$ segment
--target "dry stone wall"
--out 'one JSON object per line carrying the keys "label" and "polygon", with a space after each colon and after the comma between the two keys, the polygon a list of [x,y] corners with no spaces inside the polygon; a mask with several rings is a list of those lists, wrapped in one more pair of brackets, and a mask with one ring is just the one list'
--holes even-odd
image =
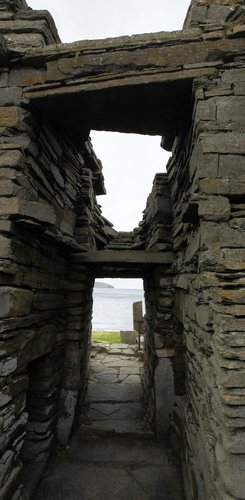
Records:
{"label": "dry stone wall", "polygon": [[[244,386],[244,263],[244,197],[245,193],[244,172],[244,79],[245,75],[243,57],[239,56],[234,60],[230,59],[218,70],[215,78],[194,82],[194,92],[193,127],[189,136],[177,138],[174,145],[173,156],[168,168],[173,204],[173,239],[175,255],[174,269],[176,330],[185,359],[186,396],[176,398],[176,436],[184,436],[182,459],[187,498],[213,499],[244,498],[244,436],[243,432]],[[207,7],[201,7],[207,13]]]}
{"label": "dry stone wall", "polygon": [[[1,197],[0,245],[1,259],[0,295],[1,299],[1,352],[4,359],[1,368],[2,411],[1,416],[4,420],[4,436],[2,445],[4,474],[2,479],[5,484],[1,493],[4,498],[13,487],[12,477],[5,483],[14,463],[19,472],[19,456],[24,440],[24,432],[27,431],[22,460],[37,461],[47,457],[53,443],[58,414],[60,416],[60,438],[68,437],[71,429],[81,381],[86,378],[86,362],[89,331],[92,302],[91,290],[93,282],[84,268],[74,269],[70,256],[72,251],[94,244],[93,222],[92,211],[95,202],[91,170],[87,168],[81,152],[75,150],[67,138],[32,120],[30,136],[26,135],[26,126],[23,121],[20,126],[25,132],[18,136],[8,124],[9,108],[6,108],[6,127],[10,133],[4,136],[0,155]],[[81,245],[80,216],[85,229],[85,215],[89,220],[90,230]],[[72,385],[75,394],[69,407],[69,421],[64,396]],[[25,406],[25,390],[29,395]],[[91,197],[91,207],[85,200]],[[99,208],[93,212],[99,217]],[[60,398],[61,378],[63,386]],[[76,239],[76,230],[80,235]],[[75,232],[77,216],[78,224]],[[25,425],[29,416],[26,430]]]}
{"label": "dry stone wall", "polygon": [[[55,441],[56,433],[63,443],[69,436],[75,415],[77,404],[81,404],[85,386],[89,342],[93,279],[85,268],[73,263],[71,254],[78,249],[83,251],[102,243],[104,228],[111,225],[103,219],[95,195],[104,192],[101,164],[95,155],[89,138],[83,137],[77,146],[67,132],[58,129],[30,110],[19,86],[19,68],[11,69],[5,56],[0,78],[0,292],[0,423],[1,430],[0,445],[1,452],[0,498],[28,498],[33,492],[37,481]],[[0,46],[11,48],[42,45],[60,41],[50,15],[44,12],[39,13],[26,9],[25,2],[0,2],[0,28],[4,41]],[[108,234],[103,241],[108,241]]]}
{"label": "dry stone wall", "polygon": [[[159,434],[156,426],[157,412],[159,416],[159,409],[156,402],[156,395],[159,382],[156,377],[156,368],[167,359],[172,359],[174,355],[173,315],[172,311],[173,307],[173,286],[172,263],[170,258],[169,264],[162,266],[155,266],[149,271],[144,276],[145,303],[146,309],[145,321],[144,370],[142,380],[147,411],[146,412],[146,418],[151,425],[152,429]],[[171,255],[172,249],[172,207],[170,195],[170,187],[166,174],[157,174],[154,180],[152,190],[148,198],[142,221],[139,226],[137,236],[143,241],[146,252],[157,251]],[[160,417],[169,421],[168,409],[165,406],[165,414]],[[168,425],[165,425],[164,435],[160,437],[165,437],[168,430]],[[171,373],[173,368],[169,364],[166,372]]]}
{"label": "dry stone wall", "polygon": [[[129,116],[123,127],[142,132],[141,122],[145,124],[144,132],[164,130],[163,146],[173,150],[166,174],[156,176],[142,221],[134,231],[117,233],[101,213],[95,195],[105,193],[100,163],[93,150],[84,117],[72,131],[60,119],[52,120],[52,112],[62,100],[69,84],[71,117],[77,102],[75,94],[74,53],[56,44],[59,38],[51,17],[46,11],[31,11],[24,0],[0,0],[0,331],[0,495],[2,499],[30,497],[57,435],[62,443],[66,443],[84,395],[89,354],[93,281],[97,272],[144,277],[146,304],[146,330],[145,367],[143,379],[148,419],[163,438],[169,433],[169,415],[175,402],[171,439],[173,446],[180,454],[187,500],[244,499],[244,234],[244,107],[245,93],[244,42],[244,0],[192,0],[182,33],[156,35],[129,39],[121,39],[119,45],[125,61],[124,43],[129,49],[134,74],[134,96],[146,96],[140,87],[156,90],[164,79],[165,100],[156,101],[150,122]],[[51,57],[55,69],[63,52],[71,64],[71,82],[65,73],[57,83],[54,74],[45,91],[45,82],[39,82],[39,64],[45,74],[46,57]],[[117,47],[110,51],[110,73],[107,93],[117,91]],[[141,75],[138,65],[149,52],[157,63],[157,73]],[[102,263],[86,265],[81,255],[97,254],[104,250]],[[49,102],[49,115],[39,109],[35,96],[39,91]],[[104,118],[106,125],[120,128],[109,98],[108,121]],[[138,261],[143,255],[160,255],[163,263],[147,264]],[[163,110],[174,108],[169,128],[165,117],[156,113],[160,101]],[[52,109],[52,91],[58,92],[61,83],[60,101],[56,100]],[[117,94],[122,107],[124,90],[122,80]],[[115,262],[107,262],[108,251],[116,254]],[[181,88],[186,101],[182,110],[179,97]],[[97,84],[100,93],[103,83],[92,82],[94,94]],[[83,69],[82,58],[77,68],[80,79]],[[123,259],[126,254],[131,260],[129,266]],[[162,54],[166,54],[166,66],[162,65]],[[82,50],[97,50],[93,48],[85,44]],[[103,43],[98,41],[98,51],[103,51]],[[131,87],[126,76],[127,96]],[[96,74],[107,69],[96,66]],[[189,56],[183,60],[187,43]],[[132,48],[137,41],[137,58]],[[91,74],[83,85],[91,84]],[[92,109],[96,123],[96,104]],[[173,59],[178,44],[178,58]]]}

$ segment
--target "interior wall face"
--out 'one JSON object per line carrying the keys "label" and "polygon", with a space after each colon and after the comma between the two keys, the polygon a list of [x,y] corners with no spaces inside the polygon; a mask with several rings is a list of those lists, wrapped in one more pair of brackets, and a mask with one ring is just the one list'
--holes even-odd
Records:
{"label": "interior wall face", "polygon": [[146,306],[144,345],[144,368],[142,380],[146,407],[146,418],[152,429],[156,434],[158,438],[167,439],[170,428],[170,419],[173,411],[174,391],[173,383],[174,377],[173,370],[174,348],[175,344],[173,322],[173,274],[172,263],[173,259],[172,248],[172,214],[171,191],[167,175],[162,173],[155,176],[151,193],[148,198],[140,228],[142,236],[145,240],[146,252],[157,251],[168,257],[169,264],[155,266],[144,275],[145,306]]}
{"label": "interior wall face", "polygon": [[[63,441],[69,437],[78,400],[82,398],[81,386],[86,376],[88,336],[90,327],[93,281],[86,268],[73,264],[71,254],[75,251],[78,240],[86,248],[95,244],[91,212],[95,202],[92,170],[86,166],[85,158],[90,145],[83,143],[77,148],[66,134],[41,121],[33,114],[25,110],[17,88],[1,89],[1,98],[5,103],[0,119],[2,134],[0,148],[0,302],[0,335],[1,357],[0,386],[1,452],[0,498],[9,498],[16,490],[21,493],[20,475],[23,459],[40,469],[40,462],[46,460],[51,450],[57,430],[57,422],[59,418],[59,438]],[[65,414],[68,393],[73,384],[73,390],[69,415]],[[96,217],[96,226],[99,212],[97,208]]]}
{"label": "interior wall face", "polygon": [[[244,55],[241,51],[240,40],[243,35],[243,0],[193,0],[185,28],[200,28],[204,40],[211,42],[226,36],[226,19],[235,5],[239,10],[226,39],[239,38],[236,52],[210,60],[200,78],[193,81],[193,116],[189,132],[176,137],[167,173],[156,176],[140,228],[130,235],[128,246],[164,254],[165,264],[143,272],[146,297],[146,338],[144,384],[149,420],[153,425],[161,396],[170,386],[175,404],[171,443],[180,453],[187,500],[205,500],[244,499],[244,257],[244,160],[245,84]],[[104,192],[101,168],[88,140],[76,141],[66,132],[41,119],[23,98],[21,86],[26,73],[21,66],[1,68],[0,79],[0,410],[0,498],[18,500],[23,489],[21,477],[22,462],[36,464],[46,460],[56,436],[66,444],[84,394],[89,349],[92,305],[93,269],[82,264],[77,253],[105,248],[114,250],[123,240],[102,217],[95,196]],[[10,49],[42,46],[60,42],[49,14],[28,11],[24,0],[14,2],[0,0],[0,11],[4,13],[3,30]],[[0,36],[0,54],[6,58],[5,43]],[[160,386],[167,369],[168,387]],[[137,273],[142,271],[136,262]]]}
{"label": "interior wall face", "polygon": [[173,214],[173,233],[175,257],[174,270],[175,300],[174,309],[177,331],[182,332],[185,351],[186,395],[177,397],[175,414],[176,436],[182,435],[183,449],[181,459],[187,499],[204,499],[244,498],[244,373],[244,296],[243,292],[244,272],[244,189],[244,90],[245,71],[235,63],[230,63],[217,73],[216,77],[194,83],[194,102],[192,130],[188,138],[179,137],[175,142],[174,153],[168,169],[168,173],[172,188]]}

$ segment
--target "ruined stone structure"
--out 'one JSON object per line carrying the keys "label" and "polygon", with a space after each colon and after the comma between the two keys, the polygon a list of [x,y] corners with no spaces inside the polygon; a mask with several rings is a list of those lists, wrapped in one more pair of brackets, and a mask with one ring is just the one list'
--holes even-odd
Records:
{"label": "ruined stone structure", "polygon": [[[8,499],[28,498],[30,483],[39,477],[56,440],[66,444],[83,401],[89,353],[93,285],[95,277],[140,277],[144,279],[146,306],[145,358],[144,387],[149,422],[154,426],[157,410],[155,369],[160,366],[171,375],[174,387],[170,433],[173,448],[179,453],[187,500],[245,499],[244,472],[245,383],[244,372],[244,217],[245,213],[244,164],[245,81],[244,58],[245,9],[243,0],[192,0],[182,31],[61,44],[52,17],[45,11],[32,11],[23,0],[0,0],[0,347],[0,498]],[[173,152],[165,174],[156,175],[141,224],[131,233],[117,233],[101,213],[95,195],[105,193],[101,164],[94,152],[89,137],[90,129],[130,132],[162,136],[162,147]],[[164,386],[160,397],[164,400]]]}

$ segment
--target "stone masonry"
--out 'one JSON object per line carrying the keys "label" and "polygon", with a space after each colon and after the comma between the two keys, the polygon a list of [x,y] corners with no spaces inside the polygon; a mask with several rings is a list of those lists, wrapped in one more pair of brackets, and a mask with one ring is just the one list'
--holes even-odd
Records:
{"label": "stone masonry", "polygon": [[[245,499],[244,469],[245,461],[244,295],[245,135],[245,80],[244,55],[245,11],[244,0],[192,0],[182,31],[61,44],[52,16],[46,11],[34,11],[22,0],[0,0],[0,454],[0,497],[4,500],[30,499],[56,441],[66,444],[83,405],[86,391],[90,346],[93,283],[96,277],[139,277],[144,279],[146,309],[143,384],[147,421],[153,431],[169,437],[173,450],[180,456],[186,500],[218,500]],[[162,147],[172,152],[165,174],[157,173],[140,225],[131,232],[117,232],[101,212],[96,196],[105,193],[102,166],[94,151],[89,135],[91,129],[142,133],[162,136]]]}

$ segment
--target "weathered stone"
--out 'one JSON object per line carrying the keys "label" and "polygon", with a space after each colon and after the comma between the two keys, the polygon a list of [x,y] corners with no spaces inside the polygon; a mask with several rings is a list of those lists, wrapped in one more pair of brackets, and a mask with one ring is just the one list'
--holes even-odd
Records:
{"label": "weathered stone", "polygon": [[12,358],[8,357],[1,361],[0,362],[0,376],[3,377],[7,376],[15,371],[17,367],[17,359],[16,357]]}
{"label": "weathered stone", "polygon": [[7,476],[10,470],[12,465],[13,465],[14,453],[10,451],[8,451],[4,453],[0,460],[1,467],[0,470],[0,485],[1,487],[4,482],[5,477]]}
{"label": "weathered stone", "polygon": [[[52,446],[58,416],[58,435],[61,442],[67,443],[86,385],[92,303],[92,287],[95,276],[144,277],[146,308],[142,381],[145,405],[145,422],[153,428],[156,421],[167,430],[174,403],[173,441],[179,452],[187,498],[242,498],[240,467],[243,453],[244,403],[244,199],[244,72],[241,66],[244,49],[243,0],[192,0],[184,31],[56,45],[58,38],[49,15],[28,9],[25,1],[0,0],[0,27],[9,48],[0,35],[0,55],[6,66],[0,74],[0,178],[0,284],[1,411],[0,416],[2,460],[0,496],[16,500],[22,494],[15,467],[25,438],[25,459],[46,460]],[[173,149],[166,173],[156,174],[140,227],[130,232],[117,232],[103,216],[95,195],[105,193],[101,165],[94,152],[86,131],[96,129],[157,134],[164,136],[163,145]],[[108,353],[98,353],[93,368],[93,383],[101,377],[103,391],[88,389],[95,402],[90,415],[97,423],[84,426],[85,433],[103,422],[102,432],[109,432],[107,417],[111,412],[113,432],[119,433],[137,431],[129,410],[138,418],[141,401],[139,362],[132,359],[133,351],[116,344]],[[35,497],[34,489],[28,487],[23,494]],[[129,400],[128,411],[121,409]]]}
{"label": "weathered stone", "polygon": [[233,11],[233,7],[228,5],[210,5],[210,7],[208,9],[207,20],[210,20],[212,23],[216,21],[219,23],[221,23],[226,20],[226,19],[231,12]]}
{"label": "weathered stone", "polygon": [[45,45],[45,39],[43,35],[42,34],[34,33],[29,33],[27,34],[23,33],[19,34],[14,32],[14,36],[11,32],[11,35],[6,34],[5,37],[7,44],[9,50],[13,49],[22,51],[21,50],[29,48],[37,48],[44,47]]}
{"label": "weathered stone", "polygon": [[49,309],[53,310],[54,309],[58,309],[62,307],[64,296],[61,294],[46,292],[40,292],[36,294],[35,295],[33,305],[37,310],[45,310]]}
{"label": "weathered stone", "polygon": [[203,151],[205,153],[210,153],[233,154],[245,154],[244,138],[244,134],[242,133],[231,132],[224,135],[220,133],[218,133],[211,135],[206,135],[201,138]]}
{"label": "weathered stone", "polygon": [[34,294],[28,290],[10,287],[0,287],[1,307],[0,314],[0,318],[7,318],[13,316],[24,316],[30,313],[31,308]]}
{"label": "weathered stone", "polygon": [[197,122],[201,120],[214,120],[216,117],[216,106],[217,106],[215,101],[216,100],[211,98],[203,101],[199,101],[198,104],[196,112],[195,119]]}
{"label": "weathered stone", "polygon": [[244,475],[244,456],[232,455],[227,459],[222,443],[218,442],[215,449],[218,465],[219,471],[221,475],[222,479],[229,494],[234,498],[242,498],[244,495],[243,481]]}
{"label": "weathered stone", "polygon": [[243,69],[231,68],[223,73],[221,77],[223,82],[228,83],[235,84],[233,83],[238,82],[240,83],[245,81],[245,70]]}
{"label": "weathered stone", "polygon": [[243,83],[238,83],[234,85],[234,95],[243,95],[244,97],[245,93],[245,84]]}
{"label": "weathered stone", "polygon": [[[198,213],[204,220],[217,221],[224,221],[229,220],[231,211],[230,204],[228,199],[222,196],[210,196],[207,200],[203,200],[198,203]],[[205,183],[207,181],[202,181]]]}
{"label": "weathered stone", "polygon": [[223,386],[228,388],[237,387],[244,387],[244,381],[245,373],[242,369],[238,372],[235,371],[230,373],[224,370],[223,370],[221,375],[220,376],[220,381]]}
{"label": "weathered stone", "polygon": [[27,201],[17,197],[13,197],[11,198],[2,198],[0,201],[0,215],[4,215],[19,216],[29,218],[35,220],[39,222],[51,224],[55,224],[56,220],[56,216],[53,207],[47,204],[40,202],[33,202]]}
{"label": "weathered stone", "polygon": [[5,88],[1,89],[0,102],[0,106],[9,106],[13,105],[20,104],[21,98],[22,93],[20,88],[15,87]]}
{"label": "weathered stone", "polygon": [[0,154],[0,167],[9,167],[22,168],[24,163],[24,159],[23,155],[20,151],[16,150],[12,150],[10,151],[1,151]]}
{"label": "weathered stone", "polygon": [[134,330],[132,331],[120,331],[120,338],[122,343],[125,343],[131,345],[135,345],[137,341],[137,337],[138,335],[136,331]]}
{"label": "weathered stone", "polygon": [[243,173],[244,160],[244,156],[234,155],[220,155],[219,160],[219,175],[220,177],[224,177],[232,179],[235,179]]}
{"label": "weathered stone", "polygon": [[235,121],[239,120],[240,123],[243,123],[245,120],[245,112],[243,112],[245,105],[245,97],[220,97],[217,103],[217,122],[225,123],[227,120],[231,121],[231,120]]}
{"label": "weathered stone", "polygon": [[19,478],[21,470],[21,466],[14,466],[7,480],[4,485],[0,488],[0,494],[2,498],[13,497],[13,495],[19,483]]}
{"label": "weathered stone", "polygon": [[229,179],[227,178],[223,179],[217,178],[219,179],[207,178],[200,181],[199,182],[199,186],[200,192],[202,192],[208,194],[213,194],[228,195],[230,186]]}
{"label": "weathered stone", "polygon": [[17,107],[11,106],[13,107],[0,107],[0,127],[14,127],[18,125],[20,115],[19,110]]}
{"label": "weathered stone", "polygon": [[54,441],[54,436],[50,436],[49,438],[45,439],[43,439],[40,441],[35,440],[35,446],[33,446],[33,442],[31,441],[27,441],[26,439],[23,449],[22,454],[24,459],[28,459],[28,461],[35,460],[37,460],[38,455],[42,456],[43,452],[50,450]]}

